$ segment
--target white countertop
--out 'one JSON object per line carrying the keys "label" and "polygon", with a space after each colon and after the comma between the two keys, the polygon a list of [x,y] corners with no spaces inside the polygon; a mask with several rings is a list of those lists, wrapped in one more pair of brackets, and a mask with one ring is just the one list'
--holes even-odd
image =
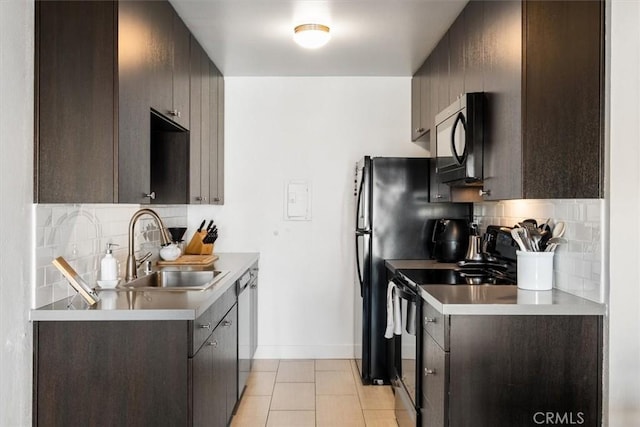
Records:
{"label": "white countertop", "polygon": [[538,291],[522,290],[513,285],[424,285],[420,287],[420,292],[423,299],[443,314],[448,315],[605,315],[606,306],[556,289],[545,291]]}
{"label": "white countertop", "polygon": [[[421,298],[445,315],[605,315],[607,305],[599,303],[556,289],[548,291],[532,291],[520,289],[513,285],[458,285],[435,284],[420,286]],[[384,263],[392,271],[400,269],[423,269],[456,268],[456,264],[439,263],[433,260],[388,260]]]}
{"label": "white countertop", "polygon": [[65,299],[30,311],[30,317],[31,321],[103,321],[142,320],[194,320],[202,314],[239,279],[241,275],[259,259],[259,253],[218,253],[219,259],[214,262],[213,269],[230,271],[229,273],[213,286],[203,291],[185,290],[134,292],[110,290],[99,291],[101,301],[94,307],[83,309],[66,308],[70,299]]}

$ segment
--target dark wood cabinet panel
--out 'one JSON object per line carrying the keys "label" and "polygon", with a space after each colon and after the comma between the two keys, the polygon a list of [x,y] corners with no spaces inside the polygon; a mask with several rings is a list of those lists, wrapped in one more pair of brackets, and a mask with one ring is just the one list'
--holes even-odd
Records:
{"label": "dark wood cabinet panel", "polygon": [[412,141],[416,141],[421,135],[421,92],[422,76],[419,69],[413,76],[411,82],[411,135]]}
{"label": "dark wood cabinet panel", "polygon": [[225,198],[225,178],[224,180],[225,172],[225,121],[225,80],[223,74],[220,72],[218,76],[218,130],[217,149],[218,153],[217,166],[217,197],[213,197],[216,204],[224,204]]}
{"label": "dark wood cabinet panel", "polygon": [[423,361],[422,365],[423,371],[421,375],[422,381],[422,406],[424,409],[421,425],[424,427],[443,426],[447,425],[448,399],[448,374],[449,370],[448,365],[449,354],[442,349],[428,333],[423,332],[422,353]]}
{"label": "dark wood cabinet panel", "polygon": [[34,322],[34,425],[43,426],[110,426],[121,425],[134,426],[167,425],[178,426],[187,424],[188,375],[186,322],[174,321],[115,321],[71,322]]}
{"label": "dark wood cabinet panel", "polygon": [[36,3],[36,38],[35,169],[34,201],[41,203],[113,203],[115,195],[116,167],[114,163],[115,125],[116,118],[114,64],[116,52],[115,16],[116,6],[114,2],[106,1],[84,2],[49,1]]}
{"label": "dark wood cabinet panel", "polygon": [[194,204],[200,204],[202,195],[201,176],[201,147],[203,120],[202,95],[202,59],[206,54],[195,38],[191,35],[190,62],[190,161],[189,174],[190,172],[189,185],[189,203]]}
{"label": "dark wood cabinet panel", "polygon": [[419,71],[421,79],[420,88],[420,127],[424,128],[423,135],[423,139],[427,139],[422,145],[431,150],[430,143],[431,137],[434,133],[433,126],[435,113],[432,109],[432,103],[431,99],[433,92],[433,86],[432,82],[433,78],[432,67],[432,62],[430,58],[427,58]]}
{"label": "dark wood cabinet panel", "polygon": [[538,411],[572,415],[575,420],[580,412],[586,426],[601,426],[601,317],[594,316],[451,316],[450,356],[449,425],[458,426],[533,425],[533,416]]}
{"label": "dark wood cabinet panel", "polygon": [[172,11],[173,19],[173,110],[175,113],[171,115],[172,119],[184,128],[189,129],[192,122],[190,119],[190,43],[191,36],[189,30],[181,19],[176,13]]}
{"label": "dark wood cabinet panel", "polygon": [[145,23],[148,18],[148,2],[123,1],[118,3],[118,52],[119,116],[118,131],[119,135],[118,152],[118,203],[137,203],[142,204],[151,202],[145,195],[151,193],[150,182],[150,123],[151,87],[148,82],[150,73],[150,66],[148,57],[152,43],[152,31]]}
{"label": "dark wood cabinet panel", "polygon": [[[572,414],[573,420],[583,419],[582,425],[599,426],[602,420],[602,316],[534,315],[458,315],[444,316],[426,303],[425,315],[433,320],[427,325],[432,328],[422,330],[422,373],[421,377],[423,426],[458,426],[535,425],[533,418],[537,412],[547,413]],[[435,335],[444,330],[443,347]]]}
{"label": "dark wood cabinet panel", "polygon": [[434,111],[434,116],[445,108],[450,105],[449,88],[449,33],[447,33],[440,41],[432,53],[433,57],[433,62],[435,82],[435,90],[431,93],[436,99]]}
{"label": "dark wood cabinet panel", "polygon": [[464,92],[484,92],[484,36],[483,32],[484,18],[484,1],[478,0],[471,0],[464,9],[464,24],[465,28],[464,47]]}
{"label": "dark wood cabinet panel", "polygon": [[484,189],[491,193],[484,199],[495,200],[517,198],[522,188],[522,76],[521,72],[522,52],[522,3],[517,1],[485,1],[484,6],[484,88],[486,99],[484,152]]}
{"label": "dark wood cabinet panel", "polygon": [[458,16],[451,26],[448,32],[449,36],[449,76],[448,80],[449,90],[448,106],[452,103],[465,92],[464,81],[465,83],[465,41],[466,33],[465,22],[466,8]]}
{"label": "dark wood cabinet panel", "polygon": [[164,1],[147,1],[133,0],[141,3],[141,7],[144,11],[144,21],[137,24],[147,26],[150,37],[144,53],[147,70],[147,83],[151,97],[151,108],[168,117],[173,109],[173,66],[174,62],[173,41],[173,10],[170,4]]}
{"label": "dark wood cabinet panel", "polygon": [[547,2],[527,1],[523,11],[526,24],[525,41],[524,97],[526,101],[523,119],[524,123],[523,146],[523,197],[528,198],[574,198],[599,197],[603,195],[603,178],[602,107],[603,27],[602,18],[604,2],[592,1],[579,1]]}
{"label": "dark wood cabinet panel", "polygon": [[211,146],[210,142],[211,138],[212,129],[215,125],[212,114],[210,101],[211,93],[210,89],[211,85],[209,59],[206,55],[201,58],[201,110],[202,118],[200,157],[199,161],[200,173],[201,197],[201,203],[206,204],[210,203],[209,197],[210,187],[210,166],[209,162]]}

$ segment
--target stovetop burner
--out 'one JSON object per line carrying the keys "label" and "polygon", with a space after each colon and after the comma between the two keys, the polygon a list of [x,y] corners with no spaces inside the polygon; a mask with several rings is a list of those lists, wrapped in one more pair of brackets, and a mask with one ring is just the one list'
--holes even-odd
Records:
{"label": "stovetop burner", "polygon": [[436,284],[459,285],[515,285],[515,280],[505,272],[496,269],[488,268],[484,269],[474,268],[460,268],[458,269],[428,269],[406,270],[398,270],[399,274],[407,280],[417,286],[422,285]]}

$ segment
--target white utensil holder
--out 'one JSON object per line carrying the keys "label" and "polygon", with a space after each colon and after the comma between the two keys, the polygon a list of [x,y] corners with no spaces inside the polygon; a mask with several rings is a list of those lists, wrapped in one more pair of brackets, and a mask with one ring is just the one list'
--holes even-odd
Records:
{"label": "white utensil holder", "polygon": [[553,252],[536,252],[516,251],[517,257],[517,287],[522,289],[538,291],[551,290],[553,286]]}

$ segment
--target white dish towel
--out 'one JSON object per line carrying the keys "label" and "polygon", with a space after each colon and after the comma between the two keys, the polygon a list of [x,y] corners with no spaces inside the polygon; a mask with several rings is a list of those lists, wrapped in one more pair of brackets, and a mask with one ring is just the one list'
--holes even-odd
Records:
{"label": "white dish towel", "polygon": [[402,335],[400,301],[396,291],[396,285],[391,281],[389,281],[387,291],[387,325],[384,337],[388,339],[393,338],[393,335]]}

